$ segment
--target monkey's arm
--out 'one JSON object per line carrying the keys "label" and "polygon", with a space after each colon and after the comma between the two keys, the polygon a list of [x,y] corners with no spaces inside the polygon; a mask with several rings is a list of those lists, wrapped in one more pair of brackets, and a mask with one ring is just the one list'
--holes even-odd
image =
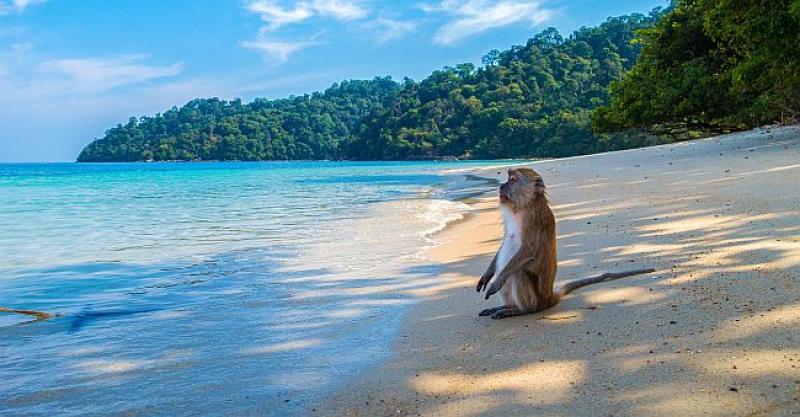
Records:
{"label": "monkey's arm", "polygon": [[497,254],[495,254],[486,271],[480,278],[476,288],[476,292],[480,292],[485,289],[492,277],[495,275],[496,269]]}
{"label": "monkey's arm", "polygon": [[505,284],[508,278],[521,270],[526,264],[534,259],[534,258],[520,250],[511,259],[503,270],[499,273],[494,281],[487,291],[486,294],[485,299],[487,299],[492,295],[500,291]]}

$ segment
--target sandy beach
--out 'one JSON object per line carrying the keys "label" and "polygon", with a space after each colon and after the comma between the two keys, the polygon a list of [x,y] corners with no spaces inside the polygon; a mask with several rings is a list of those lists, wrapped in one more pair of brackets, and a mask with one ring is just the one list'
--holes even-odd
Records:
{"label": "sandy beach", "polygon": [[[601,272],[653,267],[656,273],[581,289],[545,313],[497,321],[477,316],[480,309],[498,304],[498,297],[486,302],[473,288],[498,246],[502,230],[494,196],[473,200],[473,215],[442,232],[443,245],[431,250],[430,257],[444,266],[446,273],[436,278],[436,285],[419,290],[423,300],[411,308],[393,345],[391,360],[364,373],[312,411],[319,416],[690,416],[773,416],[800,415],[800,127],[764,129],[679,144],[535,163],[531,167],[543,174],[558,223],[559,274],[556,284]],[[474,173],[489,178],[504,178],[506,172],[496,169]]]}

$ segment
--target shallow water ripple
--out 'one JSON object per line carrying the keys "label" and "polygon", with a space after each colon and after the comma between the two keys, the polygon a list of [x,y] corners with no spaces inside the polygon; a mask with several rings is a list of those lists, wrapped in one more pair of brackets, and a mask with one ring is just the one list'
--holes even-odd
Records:
{"label": "shallow water ripple", "polygon": [[303,415],[304,407],[357,371],[387,356],[387,347],[405,306],[414,301],[413,291],[436,283],[436,270],[422,265],[422,249],[434,243],[430,235],[465,210],[460,203],[420,197],[440,188],[446,181],[440,170],[476,164],[407,163],[300,163],[118,164],[34,164],[0,165],[0,306],[59,312],[55,319],[33,323],[14,315],[0,314],[0,415]]}

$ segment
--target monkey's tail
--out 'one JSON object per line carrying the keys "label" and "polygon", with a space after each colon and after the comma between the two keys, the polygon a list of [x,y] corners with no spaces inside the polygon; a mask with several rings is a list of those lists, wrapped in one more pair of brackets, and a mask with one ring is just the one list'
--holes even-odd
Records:
{"label": "monkey's tail", "polygon": [[563,285],[558,291],[558,296],[564,296],[580,288],[598,283],[616,280],[618,279],[636,275],[646,274],[655,272],[655,268],[649,268],[643,269],[622,272],[610,273],[604,273],[598,276],[581,279],[569,282]]}

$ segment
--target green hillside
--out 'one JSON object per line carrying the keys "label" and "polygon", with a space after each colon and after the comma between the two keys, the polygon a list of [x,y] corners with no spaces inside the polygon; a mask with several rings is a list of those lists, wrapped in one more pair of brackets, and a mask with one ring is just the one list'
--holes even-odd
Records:
{"label": "green hillside", "polygon": [[93,141],[81,153],[77,161],[350,159],[425,159],[449,156],[469,158],[541,157],[564,156],[627,148],[652,143],[653,138],[630,134],[592,134],[590,116],[593,110],[610,102],[609,87],[631,68],[640,52],[640,45],[633,42],[639,29],[651,27],[662,14],[659,10],[647,15],[636,14],[613,18],[596,27],[582,28],[565,39],[554,29],[548,29],[528,40],[526,44],[503,51],[491,51],[484,57],[482,66],[463,64],[439,70],[418,83],[408,79],[398,83],[386,77],[367,81],[345,81],[320,93],[277,100],[258,99],[246,104],[238,100],[227,102],[215,98],[195,100],[152,117],[131,118],[128,123],[108,130],[104,137]]}

